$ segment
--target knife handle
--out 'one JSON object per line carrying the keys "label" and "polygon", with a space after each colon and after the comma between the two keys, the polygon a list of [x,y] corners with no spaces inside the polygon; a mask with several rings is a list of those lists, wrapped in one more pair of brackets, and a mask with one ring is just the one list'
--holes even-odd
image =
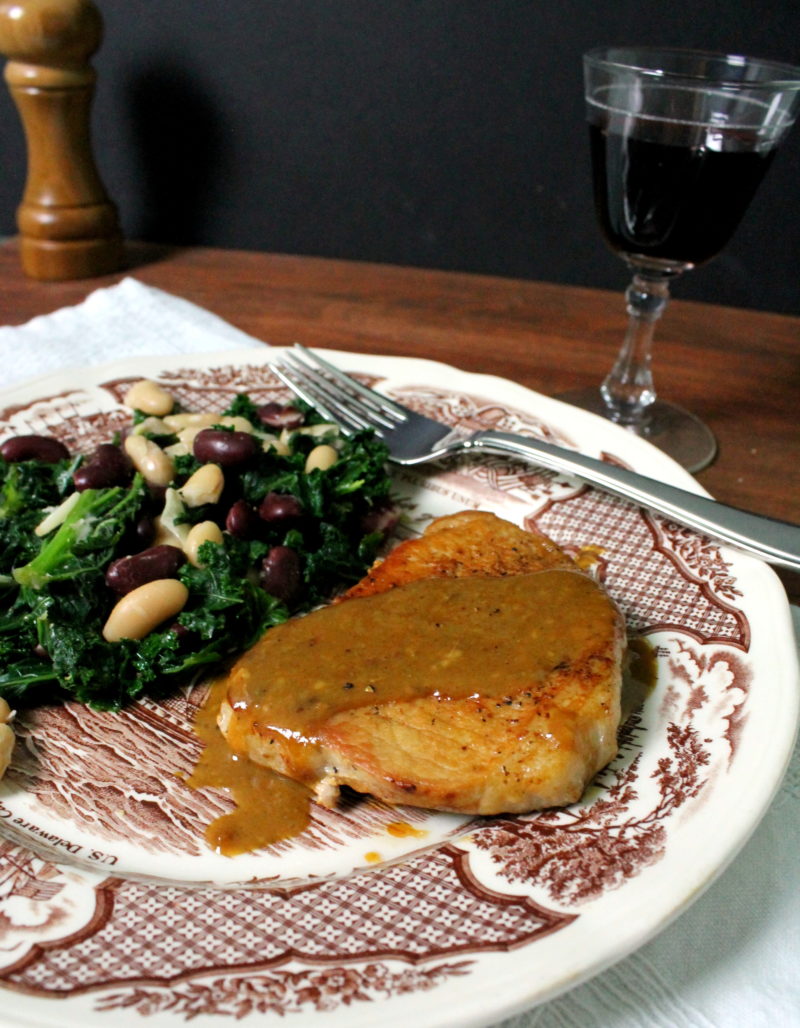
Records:
{"label": "knife handle", "polygon": [[800,571],[800,526],[739,509],[617,466],[546,442],[508,433],[489,430],[475,433],[468,439],[468,448],[496,454],[510,455],[546,468],[578,477],[611,493],[630,500],[719,541],[756,556],[771,564]]}

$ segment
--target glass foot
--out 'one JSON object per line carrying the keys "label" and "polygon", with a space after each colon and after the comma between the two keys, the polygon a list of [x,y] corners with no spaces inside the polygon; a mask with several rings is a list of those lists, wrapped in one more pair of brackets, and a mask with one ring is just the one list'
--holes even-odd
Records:
{"label": "glass foot", "polygon": [[[708,427],[694,415],[680,407],[657,400],[652,406],[646,424],[636,429],[631,426],[625,426],[666,453],[690,472],[696,472],[708,466],[714,460],[717,450],[715,437]],[[566,392],[556,397],[561,400],[609,419],[608,412],[598,388]]]}

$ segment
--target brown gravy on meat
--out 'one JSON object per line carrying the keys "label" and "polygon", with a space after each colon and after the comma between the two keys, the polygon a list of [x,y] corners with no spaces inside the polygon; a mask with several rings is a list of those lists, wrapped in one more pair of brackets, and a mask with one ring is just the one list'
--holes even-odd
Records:
{"label": "brown gravy on meat", "polygon": [[297,834],[307,825],[310,792],[303,786],[250,761],[234,737],[231,749],[216,726],[217,710],[225,697],[249,730],[276,730],[299,745],[314,738],[318,726],[345,709],[434,695],[455,699],[478,695],[495,699],[519,690],[519,683],[546,698],[548,675],[574,654],[607,635],[616,616],[611,600],[589,576],[571,570],[553,569],[526,575],[423,579],[368,597],[336,603],[273,628],[234,665],[228,677],[215,684],[195,728],[207,746],[189,783],[194,786],[223,786],[229,788],[239,808],[210,825],[206,838],[215,850],[232,856]]}
{"label": "brown gravy on meat", "polygon": [[500,698],[516,680],[536,685],[577,651],[597,646],[611,632],[615,616],[610,599],[590,577],[573,571],[551,570],[507,577],[431,578],[419,580],[386,592],[332,605],[274,628],[237,661],[228,679],[228,698],[234,708],[249,710],[252,720],[275,727],[299,741],[314,736],[316,725],[351,708],[434,695],[455,699],[476,695]]}

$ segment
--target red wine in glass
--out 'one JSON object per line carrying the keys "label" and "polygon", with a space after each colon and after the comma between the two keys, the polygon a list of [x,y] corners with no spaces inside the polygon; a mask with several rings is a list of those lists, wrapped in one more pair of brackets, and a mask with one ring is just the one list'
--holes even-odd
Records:
{"label": "red wine in glass", "polygon": [[800,107],[800,68],[743,57],[657,48],[605,48],[584,55],[585,94],[590,140],[596,214],[606,242],[631,268],[634,276],[626,294],[630,325],[616,362],[598,391],[568,395],[570,401],[594,410],[646,437],[692,471],[712,461],[717,446],[711,432],[698,418],[681,408],[657,400],[651,368],[653,329],[668,300],[671,279],[715,257],[733,235]]}
{"label": "red wine in glass", "polygon": [[635,123],[628,134],[610,131],[590,122],[590,140],[596,213],[607,243],[616,253],[637,255],[695,266],[713,258],[728,243],[750,203],[774,155],[775,147],[764,150],[712,150],[691,140],[662,142],[649,139],[646,124],[638,136]]}

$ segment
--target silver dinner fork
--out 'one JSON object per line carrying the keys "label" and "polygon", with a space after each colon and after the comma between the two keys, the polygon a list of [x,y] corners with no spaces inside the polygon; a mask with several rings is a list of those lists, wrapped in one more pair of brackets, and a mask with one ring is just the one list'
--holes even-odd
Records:
{"label": "silver dinner fork", "polygon": [[536,439],[490,429],[465,434],[420,414],[366,386],[298,343],[269,367],[295,393],[349,435],[363,429],[373,429],[388,447],[391,461],[401,465],[412,465],[437,460],[459,452],[478,452],[509,456],[583,480],[608,492],[631,500],[672,520],[777,565],[800,571],[800,526],[738,509],[603,461]]}

